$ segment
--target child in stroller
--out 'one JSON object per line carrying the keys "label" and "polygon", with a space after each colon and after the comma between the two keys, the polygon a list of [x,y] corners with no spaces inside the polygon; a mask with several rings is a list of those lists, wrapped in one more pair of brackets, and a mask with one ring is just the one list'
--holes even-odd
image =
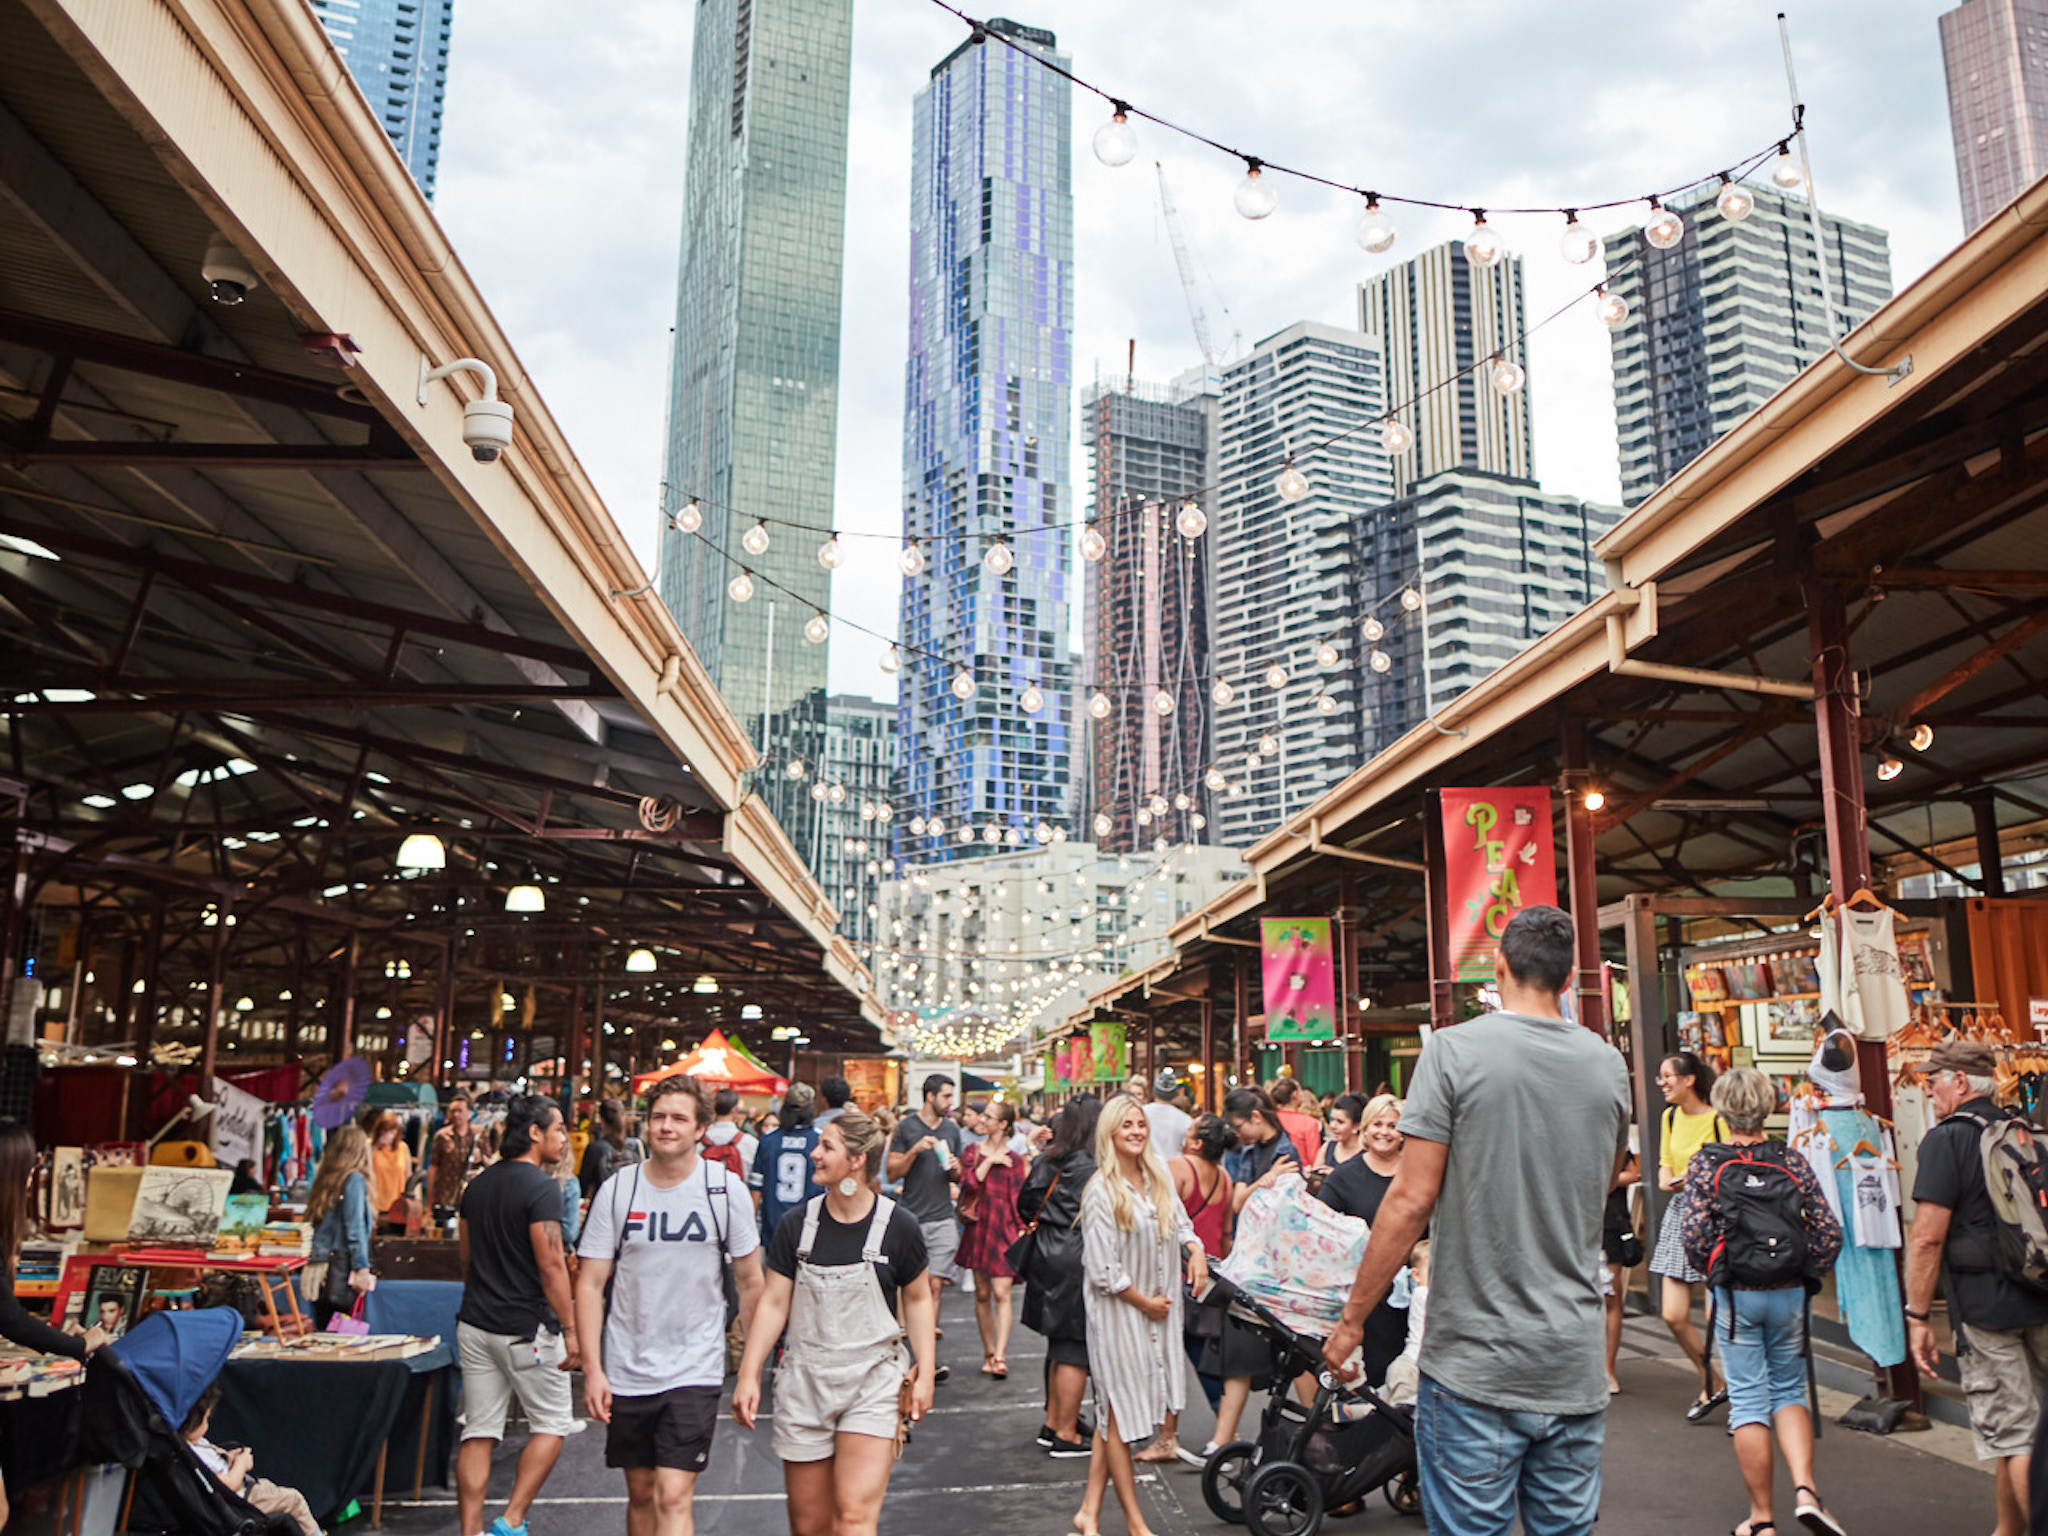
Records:
{"label": "child in stroller", "polygon": [[[1366,1383],[1343,1384],[1325,1367],[1321,1342],[1297,1333],[1220,1276],[1212,1284],[1222,1288],[1236,1314],[1268,1334],[1276,1351],[1276,1387],[1268,1399],[1257,1441],[1235,1441],[1219,1447],[1206,1461],[1202,1481],[1204,1499],[1219,1518],[1246,1526],[1256,1536],[1318,1536],[1325,1514],[1383,1489],[1388,1504],[1400,1514],[1418,1514],[1421,1508],[1412,1409],[1391,1405]],[[1313,1402],[1304,1405],[1277,1384],[1307,1374],[1317,1382]]]}
{"label": "child in stroller", "polygon": [[222,1395],[217,1381],[205,1388],[186,1416],[181,1432],[194,1453],[223,1486],[266,1514],[288,1516],[305,1536],[322,1536],[321,1529],[313,1517],[303,1493],[253,1475],[253,1455],[246,1447],[218,1448],[207,1438],[213,1411]]}

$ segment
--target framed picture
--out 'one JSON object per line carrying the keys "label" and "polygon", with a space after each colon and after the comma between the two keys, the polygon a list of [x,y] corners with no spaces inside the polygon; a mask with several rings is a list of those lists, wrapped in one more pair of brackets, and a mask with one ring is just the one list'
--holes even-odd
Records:
{"label": "framed picture", "polygon": [[81,1322],[86,1326],[100,1326],[118,1338],[139,1320],[147,1283],[147,1271],[138,1267],[115,1265],[94,1265],[86,1289]]}
{"label": "framed picture", "polygon": [[1721,1011],[1717,1009],[1702,1014],[1704,1044],[1709,1047],[1720,1048],[1727,1046],[1728,1041]]}
{"label": "framed picture", "polygon": [[49,1197],[47,1223],[54,1231],[80,1228],[84,1222],[85,1194],[84,1148],[79,1147],[58,1147],[52,1150],[49,1174]]}
{"label": "framed picture", "polygon": [[143,1169],[129,1221],[128,1235],[131,1242],[211,1247],[218,1235],[233,1174],[227,1169],[205,1169],[163,1165]]}
{"label": "framed picture", "polygon": [[1759,1050],[1766,1055],[1795,1057],[1803,1060],[1810,1056],[1819,1019],[1818,1001],[1811,999],[1772,1000],[1762,1005],[1762,1016],[1756,1038]]}
{"label": "framed picture", "polygon": [[1731,1065],[1737,1067],[1749,1067],[1755,1065],[1755,1052],[1751,1047],[1744,1045],[1736,1045],[1731,1048]]}

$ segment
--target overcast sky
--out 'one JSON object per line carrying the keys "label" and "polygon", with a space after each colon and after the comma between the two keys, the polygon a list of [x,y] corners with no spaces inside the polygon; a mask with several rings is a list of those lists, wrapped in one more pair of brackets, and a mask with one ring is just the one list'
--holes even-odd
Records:
{"label": "overcast sky", "polygon": [[[1284,0],[1038,0],[1013,18],[1053,30],[1082,78],[1248,152],[1345,181],[1469,206],[1605,202],[1713,172],[1782,133],[1790,115],[1773,2],[1678,0],[1620,6],[1558,0]],[[457,0],[436,211],[620,526],[652,566],[684,162],[693,5],[680,0]],[[1075,92],[1076,394],[1100,372],[1118,374],[1135,337],[1139,377],[1162,380],[1200,360],[1158,207],[1152,161],[1163,162],[1204,278],[1201,297],[1221,350],[1235,332],[1248,345],[1303,317],[1352,326],[1359,278],[1457,234],[1470,220],[1402,210],[1395,250],[1371,259],[1352,242],[1356,199],[1284,182],[1279,213],[1255,225],[1231,210],[1239,164],[1141,124],[1140,158],[1116,171],[1098,164],[1088,146],[1107,109]],[[927,0],[856,0],[835,521],[841,529],[899,530],[901,400],[906,327],[911,98],[965,30]],[[1944,0],[1822,0],[1790,13],[1822,207],[1890,230],[1894,284],[1911,282],[1961,237],[1936,20]],[[1530,342],[1537,475],[1548,490],[1613,501],[1617,485],[1607,334],[1583,307]],[[893,634],[897,586],[891,541],[852,539],[835,587],[834,616]],[[1587,272],[1558,258],[1556,220],[1494,220],[1525,258],[1531,321],[1586,285]],[[874,642],[840,623],[831,642],[834,690],[892,696]],[[1639,210],[1588,220],[1603,231],[1640,222]]]}

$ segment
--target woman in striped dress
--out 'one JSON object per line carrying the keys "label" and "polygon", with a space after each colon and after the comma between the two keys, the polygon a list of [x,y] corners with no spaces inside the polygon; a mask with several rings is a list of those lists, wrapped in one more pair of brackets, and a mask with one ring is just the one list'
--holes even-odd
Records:
{"label": "woman in striped dress", "polygon": [[1081,1536],[1096,1536],[1106,1487],[1113,1479],[1130,1536],[1151,1536],[1136,1496],[1130,1445],[1155,1435],[1167,1415],[1184,1407],[1181,1256],[1186,1256],[1189,1284],[1200,1291],[1207,1283],[1207,1259],[1163,1163],[1150,1146],[1150,1129],[1141,1104],[1126,1093],[1106,1102],[1095,1134],[1097,1172],[1082,1197],[1082,1225],[1089,1366],[1096,1390],[1097,1421],[1086,1493],[1073,1522]]}

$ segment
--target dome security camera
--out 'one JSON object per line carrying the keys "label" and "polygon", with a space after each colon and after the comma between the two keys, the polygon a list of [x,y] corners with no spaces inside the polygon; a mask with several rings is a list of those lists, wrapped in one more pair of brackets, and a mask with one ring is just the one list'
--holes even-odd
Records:
{"label": "dome security camera", "polygon": [[201,276],[208,284],[213,302],[225,305],[238,305],[244,301],[249,292],[260,286],[260,280],[252,266],[231,243],[216,233],[209,243],[202,262]]}
{"label": "dome security camera", "polygon": [[511,444],[513,431],[513,411],[510,405],[498,399],[494,369],[478,358],[463,358],[435,368],[422,356],[417,398],[420,405],[426,405],[426,386],[455,372],[464,371],[477,373],[483,381],[483,393],[480,399],[465,402],[463,408],[463,440],[478,463],[494,463]]}

